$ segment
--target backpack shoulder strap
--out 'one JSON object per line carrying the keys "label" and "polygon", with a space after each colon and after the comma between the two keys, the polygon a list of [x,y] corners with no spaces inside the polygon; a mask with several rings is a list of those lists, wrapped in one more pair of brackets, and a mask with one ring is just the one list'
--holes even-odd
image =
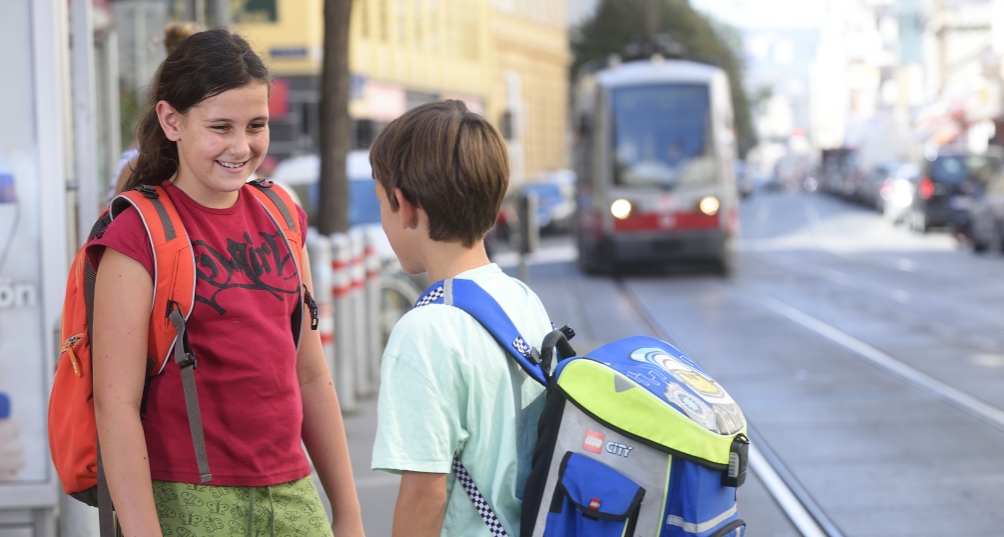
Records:
{"label": "backpack shoulder strap", "polygon": [[[300,229],[300,224],[296,209],[296,204],[288,192],[273,181],[262,179],[247,183],[252,186],[251,191],[281,229],[291,245],[296,247],[293,252],[299,254],[302,243],[303,230]],[[297,265],[300,259],[295,256]]]}
{"label": "backpack shoulder strap", "polygon": [[447,279],[432,285],[416,302],[415,308],[431,304],[444,304],[456,307],[464,311],[476,319],[520,366],[524,371],[540,384],[546,386],[548,382],[541,366],[539,351],[527,342],[522,336],[509,317],[495,299],[472,280],[462,279]]}
{"label": "backpack shoulder strap", "polygon": [[109,213],[113,219],[130,205],[136,209],[145,227],[151,244],[154,257],[154,292],[148,342],[148,355],[153,361],[150,375],[160,374],[167,362],[178,334],[169,317],[171,311],[177,309],[186,321],[194,308],[196,274],[195,261],[189,237],[180,216],[163,187],[144,186],[134,190],[124,192],[112,200]]}
{"label": "backpack shoulder strap", "polygon": [[305,306],[311,309],[309,313],[312,317],[312,328],[317,330],[317,306],[303,282],[301,276],[300,257],[303,247],[303,234],[296,209],[297,205],[287,191],[274,182],[266,179],[260,179],[253,181],[249,181],[250,190],[275,223],[287,242],[298,278],[300,293],[297,301],[302,302],[301,306],[295,310],[291,323],[295,342],[298,350],[302,337],[302,325]]}
{"label": "backpack shoulder strap", "polygon": [[[212,481],[207,454],[200,407],[194,374],[197,363],[188,341],[186,323],[194,307],[196,278],[195,259],[190,240],[180,216],[163,187],[146,185],[124,193],[111,200],[110,215],[113,219],[130,205],[136,208],[147,231],[154,257],[154,287],[148,341],[148,355],[153,362],[148,370],[151,376],[161,373],[172,352],[181,374],[186,409],[201,483]],[[99,475],[99,482],[104,478]]]}

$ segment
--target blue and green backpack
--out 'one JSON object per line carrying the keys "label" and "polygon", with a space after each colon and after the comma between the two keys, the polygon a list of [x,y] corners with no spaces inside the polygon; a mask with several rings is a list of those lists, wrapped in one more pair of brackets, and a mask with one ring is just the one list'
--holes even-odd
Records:
{"label": "blue and green backpack", "polygon": [[[745,419],[740,409],[720,385],[672,345],[652,337],[636,336],[613,342],[578,357],[568,342],[575,333],[567,326],[549,333],[538,350],[524,339],[499,304],[472,280],[452,279],[433,284],[417,301],[416,307],[437,302],[458,307],[478,320],[524,371],[546,387],[546,400],[540,420],[532,468],[524,488],[520,536],[531,537],[743,537],[746,525],[737,514],[736,490],[745,480],[748,445]],[[457,457],[452,467],[493,536],[509,535]]]}

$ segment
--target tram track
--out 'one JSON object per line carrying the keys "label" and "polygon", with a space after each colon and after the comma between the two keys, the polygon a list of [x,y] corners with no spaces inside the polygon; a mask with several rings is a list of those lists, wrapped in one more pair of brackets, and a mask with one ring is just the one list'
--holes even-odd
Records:
{"label": "tram track", "polygon": [[[888,288],[853,269],[847,274],[830,274],[838,272],[824,262],[814,260],[805,265],[794,266],[756,251],[747,252],[748,258],[786,277],[809,287],[824,286],[851,300],[850,308],[905,313],[908,320],[916,316],[902,309],[904,303],[911,303],[913,310],[943,311],[955,322],[956,328],[986,332],[1000,327],[1004,319],[991,312],[971,311],[963,305],[921,292],[947,276],[941,273],[920,273],[914,263],[893,262],[846,254],[829,248],[827,231],[822,228],[819,216],[807,214],[810,227],[819,242],[817,250],[853,267],[888,270],[901,274],[913,285],[906,287],[911,295]],[[942,402],[996,430],[1004,432],[1004,410],[918,369],[895,355],[881,350],[775,296],[769,287],[736,285],[732,288],[745,302],[757,305],[772,314],[842,348],[852,356],[924,394]],[[751,440],[750,467],[795,527],[804,535],[842,536],[841,531],[820,507],[762,435],[750,424],[749,433]],[[627,281],[618,278],[617,284],[638,315],[654,334],[688,352],[682,342],[653,312]],[[757,206],[753,243],[771,213],[770,205]],[[952,274],[948,279],[965,278],[960,274]]]}
{"label": "tram track", "polygon": [[[788,518],[804,537],[840,537],[844,535],[761,436],[748,424],[747,433],[750,438],[749,465]],[[677,336],[656,316],[644,304],[623,278],[617,277],[616,282],[619,289],[639,318],[654,336],[669,342],[689,354]]]}

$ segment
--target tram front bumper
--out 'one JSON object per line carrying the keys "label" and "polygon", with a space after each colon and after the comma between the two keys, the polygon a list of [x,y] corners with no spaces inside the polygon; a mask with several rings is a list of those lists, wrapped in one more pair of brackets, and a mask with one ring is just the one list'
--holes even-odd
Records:
{"label": "tram front bumper", "polygon": [[643,233],[619,234],[602,239],[598,245],[600,258],[615,259],[617,263],[720,260],[724,257],[729,237],[727,233],[720,229],[707,230],[681,231],[670,233]]}

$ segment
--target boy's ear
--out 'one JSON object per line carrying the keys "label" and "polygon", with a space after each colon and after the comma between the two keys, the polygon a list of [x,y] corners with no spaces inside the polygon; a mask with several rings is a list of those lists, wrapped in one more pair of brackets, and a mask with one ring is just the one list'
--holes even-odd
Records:
{"label": "boy's ear", "polygon": [[171,105],[166,101],[160,100],[156,106],[156,111],[161,127],[165,134],[168,140],[177,142],[180,138],[180,128],[181,114]]}
{"label": "boy's ear", "polygon": [[418,212],[418,208],[407,199],[400,188],[395,188],[393,194],[397,203],[402,222],[405,228],[416,229],[419,223]]}

